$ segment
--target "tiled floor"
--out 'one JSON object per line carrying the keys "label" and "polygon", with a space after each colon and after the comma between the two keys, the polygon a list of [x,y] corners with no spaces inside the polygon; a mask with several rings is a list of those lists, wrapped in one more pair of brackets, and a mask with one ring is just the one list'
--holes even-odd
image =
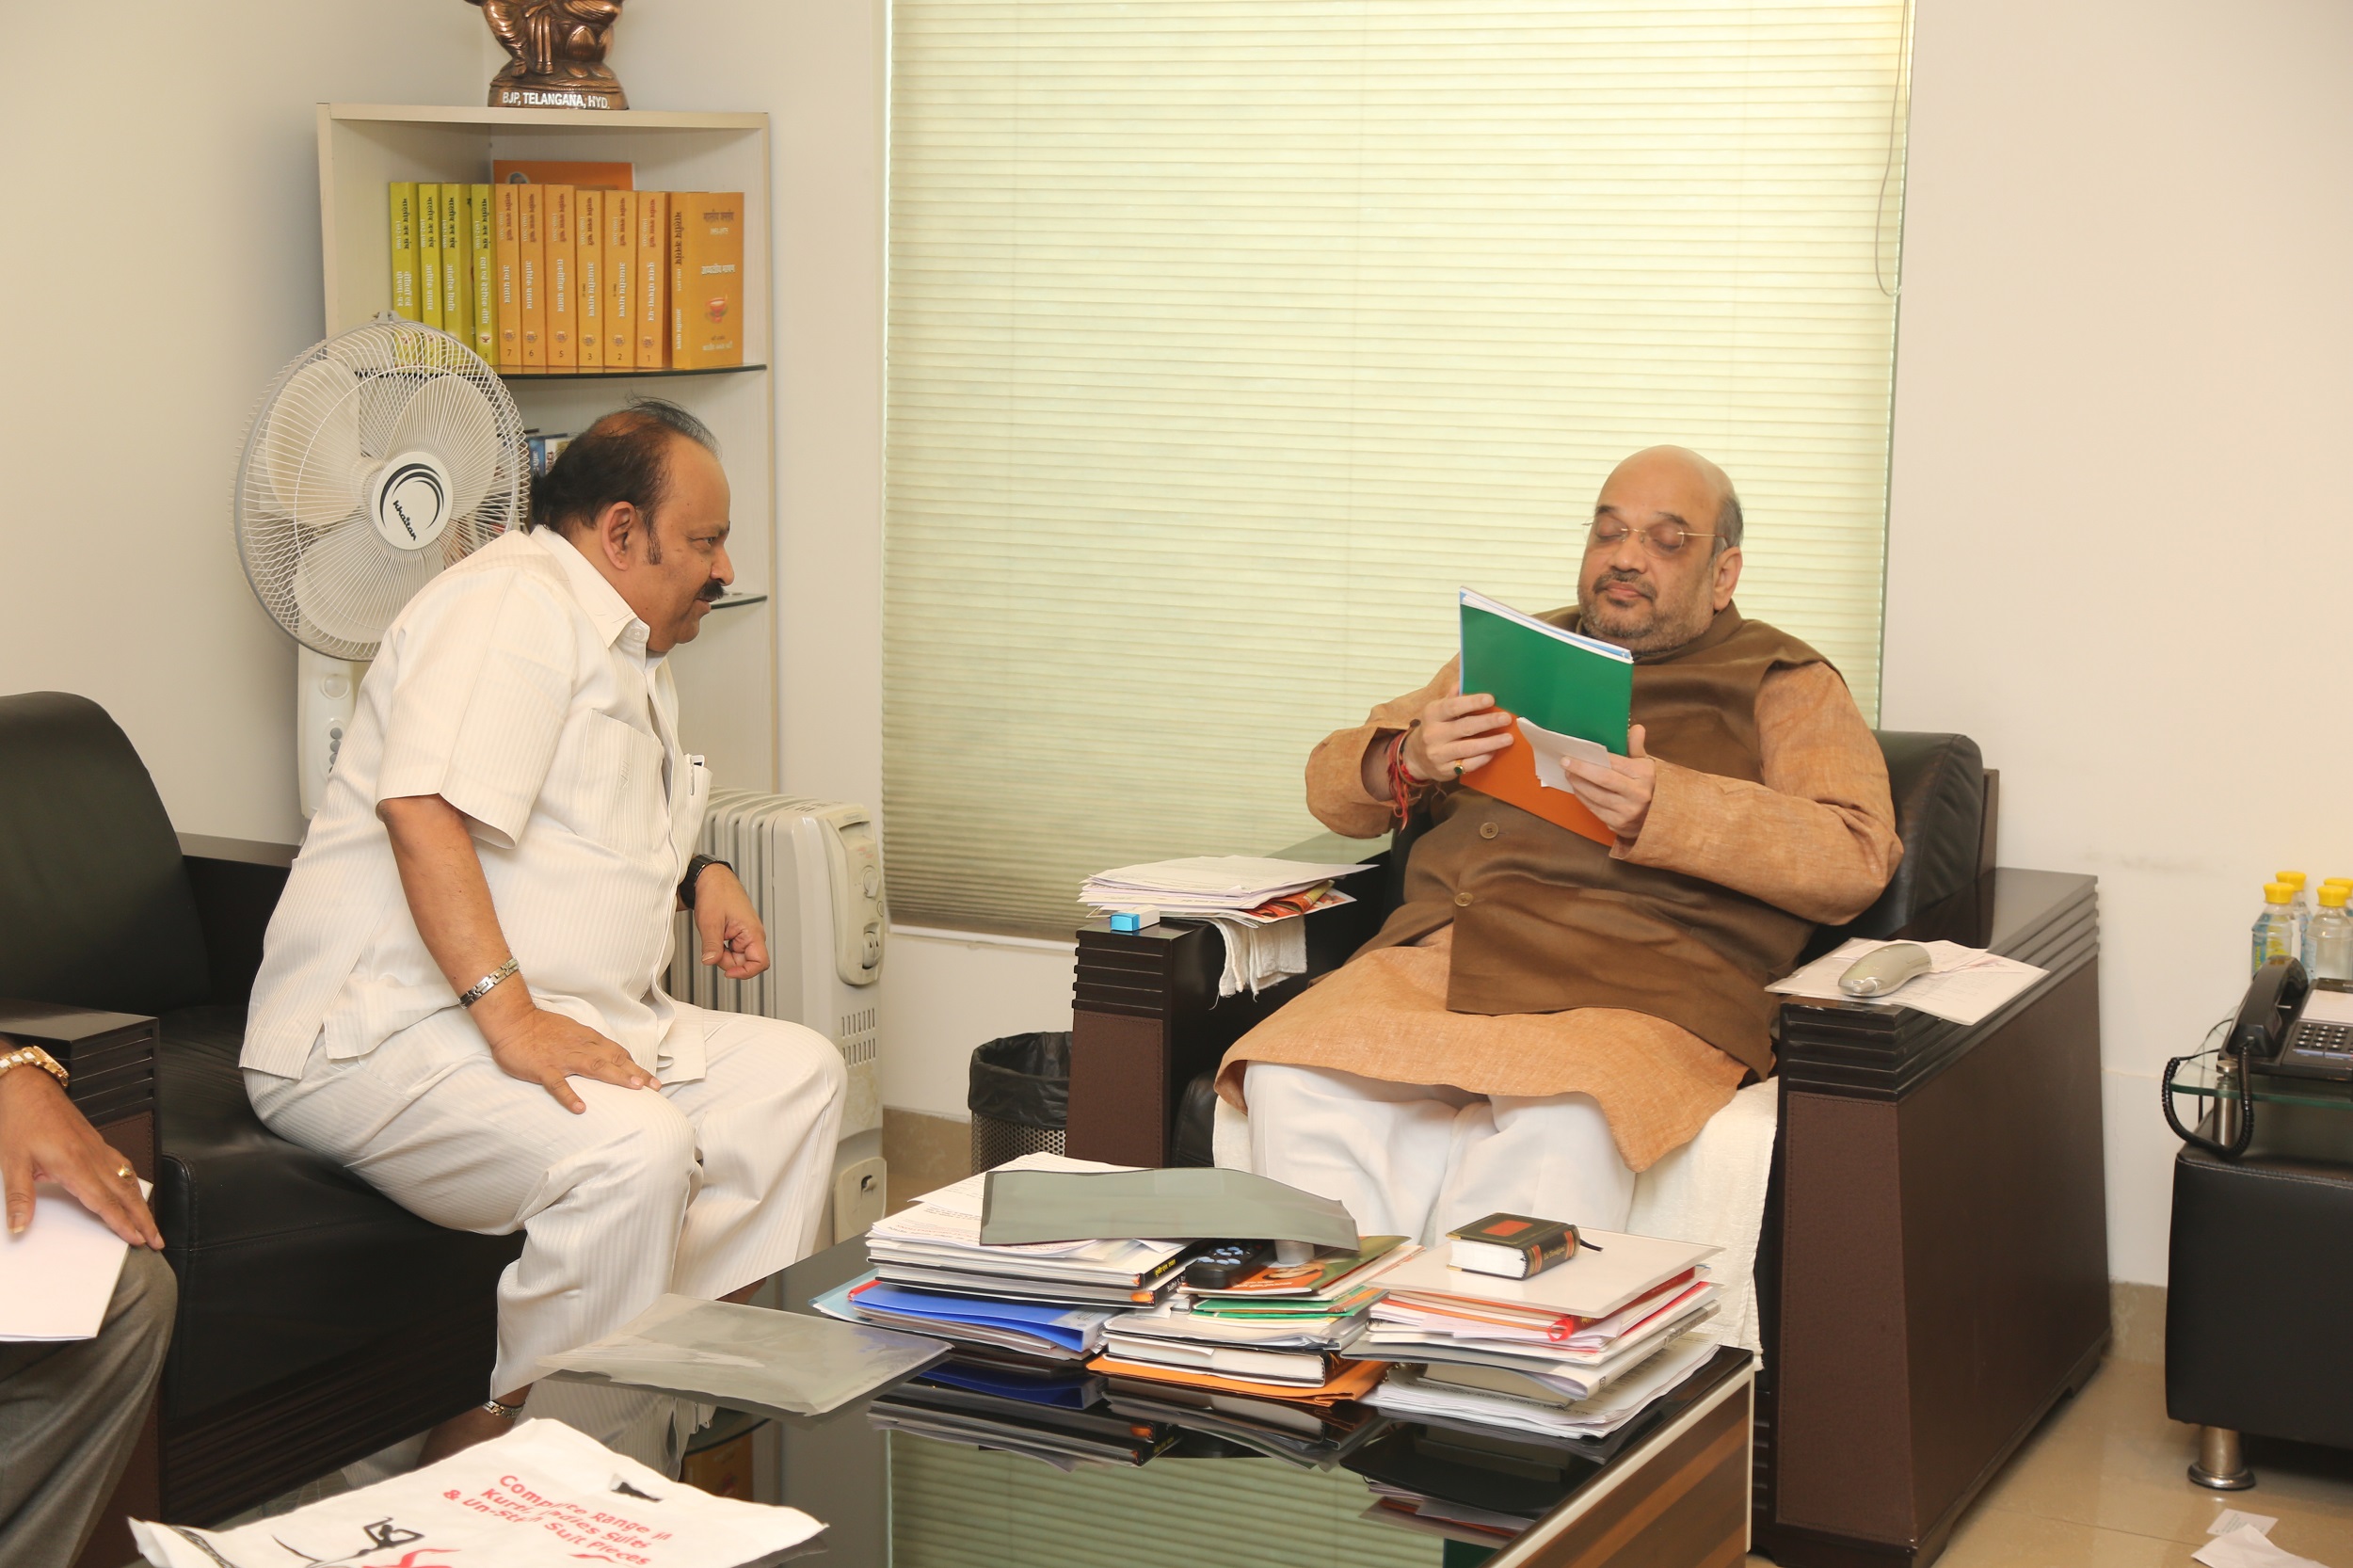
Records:
{"label": "tiled floor", "polygon": [[2212,1493],[2189,1484],[2184,1471],[2194,1456],[2195,1429],[2169,1421],[2164,1412],[2162,1367],[2149,1362],[2110,1360],[2074,1398],[2054,1413],[1966,1515],[1937,1568],[2197,1568],[2189,1555],[2207,1540],[2206,1526],[2222,1508],[2278,1517],[2269,1536],[2279,1546],[2333,1568],[2353,1568],[2353,1453],[2249,1440],[2249,1456],[2259,1484],[2249,1492]]}

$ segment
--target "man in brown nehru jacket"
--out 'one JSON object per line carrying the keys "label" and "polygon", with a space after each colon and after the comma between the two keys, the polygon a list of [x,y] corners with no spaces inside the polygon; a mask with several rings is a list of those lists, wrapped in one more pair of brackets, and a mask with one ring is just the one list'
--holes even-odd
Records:
{"label": "man in brown nehru jacket", "polygon": [[1869,906],[1900,856],[1883,758],[1838,672],[1803,642],[1739,614],[1732,601],[1742,566],[1740,504],[1725,473],[1694,452],[1660,446],[1626,457],[1603,485],[1586,539],[1576,606],[1542,617],[1634,654],[1629,757],[1566,764],[1572,789],[1616,840],[1607,846],[1461,783],[1512,743],[1512,721],[1486,694],[1459,692],[1459,663],[1317,745],[1305,770],[1309,808],[1337,833],[1374,838],[1423,807],[1433,822],[1409,854],[1404,902],[1359,954],[1235,1044],[1220,1068],[1220,1094],[1249,1111],[1253,1169],[1347,1204],[1362,1230],[1425,1240],[1497,1209],[1622,1229],[1638,1173],[1691,1138],[1742,1082],[1771,1070],[1769,981],[1790,969],[1816,923],[1843,923]]}

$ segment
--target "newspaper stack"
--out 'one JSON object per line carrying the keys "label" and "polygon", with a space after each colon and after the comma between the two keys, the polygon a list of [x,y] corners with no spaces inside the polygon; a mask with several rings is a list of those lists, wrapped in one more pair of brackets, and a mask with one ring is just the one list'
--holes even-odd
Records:
{"label": "newspaper stack", "polygon": [[1249,856],[1195,856],[1123,867],[1090,877],[1081,888],[1080,901],[1101,913],[1132,912],[1176,916],[1216,925],[1224,938],[1226,959],[1220,984],[1221,996],[1257,990],[1279,979],[1306,972],[1305,928],[1295,918],[1310,911],[1353,901],[1332,885],[1338,879],[1369,868],[1360,863],[1320,863]]}

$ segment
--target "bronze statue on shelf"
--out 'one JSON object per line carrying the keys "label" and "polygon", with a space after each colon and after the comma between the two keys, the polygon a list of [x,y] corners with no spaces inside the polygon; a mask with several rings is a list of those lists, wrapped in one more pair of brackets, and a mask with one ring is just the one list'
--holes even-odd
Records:
{"label": "bronze statue on shelf", "polygon": [[511,56],[508,65],[493,79],[488,97],[489,106],[627,109],[627,99],[618,80],[604,61],[611,30],[618,21],[624,0],[467,0],[481,7],[494,35]]}

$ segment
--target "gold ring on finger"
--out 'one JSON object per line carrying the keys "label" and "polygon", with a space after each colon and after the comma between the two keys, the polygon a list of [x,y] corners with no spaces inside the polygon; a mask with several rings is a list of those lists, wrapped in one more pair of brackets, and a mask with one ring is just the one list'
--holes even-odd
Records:
{"label": "gold ring on finger", "polygon": [[127,1163],[120,1166],[115,1174],[120,1178],[135,1178],[135,1173],[132,1167]]}

